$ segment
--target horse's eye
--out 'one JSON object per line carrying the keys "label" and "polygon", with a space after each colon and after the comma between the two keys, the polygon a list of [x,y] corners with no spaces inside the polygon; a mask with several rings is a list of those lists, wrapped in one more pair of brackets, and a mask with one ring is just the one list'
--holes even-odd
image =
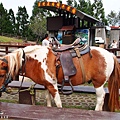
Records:
{"label": "horse's eye", "polygon": [[6,75],[0,75],[0,78],[4,77]]}

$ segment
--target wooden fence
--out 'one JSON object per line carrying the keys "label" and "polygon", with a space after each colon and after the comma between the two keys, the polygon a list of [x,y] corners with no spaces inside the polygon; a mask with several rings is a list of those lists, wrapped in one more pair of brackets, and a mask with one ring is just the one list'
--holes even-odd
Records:
{"label": "wooden fence", "polygon": [[12,45],[6,44],[0,44],[0,56],[2,56],[9,53],[18,48],[23,48],[30,45],[34,45],[36,44],[31,44],[27,43],[23,44],[17,44],[19,43],[15,44],[10,44]]}

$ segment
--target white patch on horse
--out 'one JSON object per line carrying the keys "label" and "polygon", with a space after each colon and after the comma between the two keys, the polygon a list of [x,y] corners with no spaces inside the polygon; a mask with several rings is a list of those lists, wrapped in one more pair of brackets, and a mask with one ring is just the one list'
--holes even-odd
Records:
{"label": "white patch on horse", "polygon": [[33,58],[33,59],[37,60],[41,63],[41,67],[44,71],[45,75],[45,79],[52,84],[54,84],[58,81],[53,81],[53,80],[49,74],[47,73],[47,69],[49,69],[47,66],[46,59],[47,61],[47,57],[49,50],[48,48],[50,47],[44,46],[36,46],[36,50],[34,46],[34,50],[31,49],[32,53],[30,53],[30,54],[26,52],[26,54]]}
{"label": "white patch on horse", "polygon": [[113,54],[102,48],[98,47],[93,47],[92,45],[91,50],[93,49],[98,50],[103,57],[104,57],[106,64],[105,72],[106,78],[106,80],[103,85],[97,88],[95,88],[96,90],[97,102],[95,110],[97,111],[101,111],[102,109],[103,103],[104,105],[105,92],[103,87],[106,82],[109,78],[114,68],[114,63]]}
{"label": "white patch on horse", "polygon": [[97,103],[95,109],[97,111],[102,111],[102,107],[104,103],[105,93],[103,86],[103,84],[101,87],[97,88],[96,89]]}
{"label": "white patch on horse", "polygon": [[104,57],[106,64],[105,74],[106,76],[106,82],[108,80],[114,68],[114,63],[113,54],[102,48],[98,47],[91,46],[90,48],[93,49],[98,50],[103,57]]}

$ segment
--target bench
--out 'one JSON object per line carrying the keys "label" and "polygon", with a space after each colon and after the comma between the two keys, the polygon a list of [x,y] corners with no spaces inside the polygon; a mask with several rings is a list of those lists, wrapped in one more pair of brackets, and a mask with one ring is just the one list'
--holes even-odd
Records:
{"label": "bench", "polygon": [[[27,89],[32,85],[34,84],[31,82],[23,82],[22,87],[21,91],[22,90],[24,90],[26,91],[21,92],[19,92],[19,103],[22,104],[28,104],[32,105],[36,103],[36,90],[45,90],[44,86],[36,84],[33,89],[34,93],[35,94],[30,94],[30,92],[28,89],[27,92],[25,89]],[[74,92],[83,93],[95,94],[95,90],[93,86],[85,86],[82,85],[78,86],[74,86]],[[103,109],[105,111],[109,111],[108,105],[108,101],[109,95],[108,88],[104,88],[106,93],[104,104]],[[7,85],[9,86],[7,87],[16,88],[18,88],[16,89],[20,88],[21,82],[19,81],[13,81]],[[71,87],[67,86],[64,86],[63,90],[67,91],[71,90]],[[59,84],[58,87],[59,91],[61,90],[61,86]],[[120,94],[120,89],[119,92]]]}
{"label": "bench", "polygon": [[83,119],[84,120],[109,120],[107,119],[114,120],[119,120],[120,118],[120,113],[110,112],[101,111],[88,110],[84,110],[72,108],[62,108],[50,107],[46,107],[37,105],[33,106],[35,105],[18,104],[9,103],[1,102],[0,102],[0,109],[1,115],[0,113],[0,118],[11,119],[18,120],[16,119],[25,120],[57,120],[68,120],[68,119],[72,120],[76,119],[77,120]]}

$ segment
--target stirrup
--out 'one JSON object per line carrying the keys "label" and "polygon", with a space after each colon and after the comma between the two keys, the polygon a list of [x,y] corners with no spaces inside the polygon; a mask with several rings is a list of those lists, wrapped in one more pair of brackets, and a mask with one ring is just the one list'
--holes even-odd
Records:
{"label": "stirrup", "polygon": [[[65,77],[65,78],[62,82],[61,92],[65,95],[69,95],[73,93],[74,89],[70,80],[68,78],[70,77]],[[72,89],[68,91],[64,91],[64,86],[65,88],[64,84],[66,83],[70,83],[69,84],[71,88]],[[66,80],[66,78],[67,78],[67,79]]]}

